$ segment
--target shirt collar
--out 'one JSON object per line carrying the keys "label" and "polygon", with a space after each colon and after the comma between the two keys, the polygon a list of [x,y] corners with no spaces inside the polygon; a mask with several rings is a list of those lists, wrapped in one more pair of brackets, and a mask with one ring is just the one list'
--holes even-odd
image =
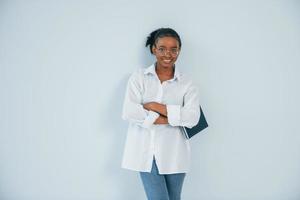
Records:
{"label": "shirt collar", "polygon": [[[154,63],[148,67],[144,70],[144,74],[150,74],[148,73],[155,75],[157,75],[155,69],[155,64],[157,63]],[[169,80],[170,81],[176,80],[176,79],[180,80],[180,72],[177,66],[174,64],[175,70],[174,74],[174,78]]]}

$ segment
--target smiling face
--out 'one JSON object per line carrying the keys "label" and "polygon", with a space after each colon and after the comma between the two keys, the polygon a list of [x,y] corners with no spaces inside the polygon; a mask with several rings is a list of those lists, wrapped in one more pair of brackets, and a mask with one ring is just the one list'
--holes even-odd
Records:
{"label": "smiling face", "polygon": [[169,68],[171,69],[172,67],[175,63],[178,57],[180,49],[179,44],[179,42],[173,37],[164,37],[158,39],[155,45],[153,45],[152,50],[153,54],[156,56],[157,62],[158,67]]}

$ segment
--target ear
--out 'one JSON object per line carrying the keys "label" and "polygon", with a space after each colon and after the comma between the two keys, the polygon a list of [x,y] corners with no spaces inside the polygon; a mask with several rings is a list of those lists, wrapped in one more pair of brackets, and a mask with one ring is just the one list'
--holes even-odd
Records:
{"label": "ear", "polygon": [[155,45],[152,46],[152,51],[154,55],[156,54],[155,49]]}

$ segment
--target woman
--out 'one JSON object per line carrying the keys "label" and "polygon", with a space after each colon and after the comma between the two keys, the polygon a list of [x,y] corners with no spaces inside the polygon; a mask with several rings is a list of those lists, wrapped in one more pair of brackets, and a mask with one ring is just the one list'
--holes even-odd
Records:
{"label": "woman", "polygon": [[180,126],[185,126],[190,128],[196,125],[200,117],[199,100],[199,94],[197,89],[190,79],[185,75],[181,73],[175,63],[179,55],[181,48],[181,40],[177,32],[169,28],[161,28],[152,32],[148,37],[146,43],[146,48],[149,44],[150,51],[156,58],[156,62],[147,68],[137,70],[130,76],[127,87],[123,108],[122,118],[129,121],[129,125],[122,163],[122,167],[130,170],[139,171],[140,175],[148,200],[178,200],[180,199],[183,182],[190,165],[190,147],[189,142],[180,130]]}

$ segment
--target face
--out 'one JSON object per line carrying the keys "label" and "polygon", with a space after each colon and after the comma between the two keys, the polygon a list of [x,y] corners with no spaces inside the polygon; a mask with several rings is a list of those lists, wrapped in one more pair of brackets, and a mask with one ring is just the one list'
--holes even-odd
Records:
{"label": "face", "polygon": [[175,63],[178,57],[180,49],[179,47],[179,43],[175,38],[171,37],[162,37],[164,38],[159,38],[156,43],[156,45],[153,45],[152,49],[153,53],[156,57],[158,66],[160,66],[164,68],[172,68],[172,67]]}

